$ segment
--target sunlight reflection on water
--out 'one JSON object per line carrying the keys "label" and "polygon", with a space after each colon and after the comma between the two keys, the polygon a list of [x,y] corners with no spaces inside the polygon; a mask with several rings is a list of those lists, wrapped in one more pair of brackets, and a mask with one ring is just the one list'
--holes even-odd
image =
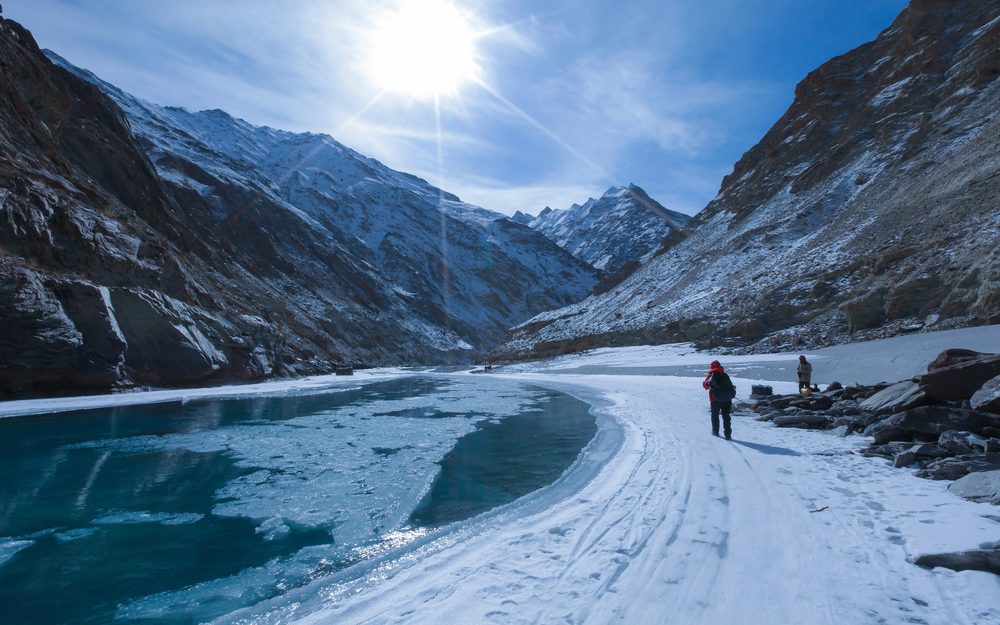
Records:
{"label": "sunlight reflection on water", "polygon": [[396,550],[426,535],[429,527],[465,518],[513,500],[553,481],[569,466],[596,431],[587,405],[568,396],[524,385],[487,379],[459,382],[452,379],[409,377],[338,392],[136,406],[0,420],[0,450],[8,461],[0,470],[4,490],[0,518],[0,599],[15,622],[79,624],[150,619],[169,624],[202,621],[267,599],[351,565]]}

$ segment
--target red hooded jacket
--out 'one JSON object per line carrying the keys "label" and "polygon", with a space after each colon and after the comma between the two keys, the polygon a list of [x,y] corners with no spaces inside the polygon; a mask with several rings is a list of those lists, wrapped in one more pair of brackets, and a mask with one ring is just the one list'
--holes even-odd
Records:
{"label": "red hooded jacket", "polygon": [[719,361],[716,360],[711,362],[709,371],[703,381],[703,388],[709,391],[709,401],[714,403],[715,399],[709,385],[709,381],[716,372],[720,372],[724,373],[725,371],[723,367]]}

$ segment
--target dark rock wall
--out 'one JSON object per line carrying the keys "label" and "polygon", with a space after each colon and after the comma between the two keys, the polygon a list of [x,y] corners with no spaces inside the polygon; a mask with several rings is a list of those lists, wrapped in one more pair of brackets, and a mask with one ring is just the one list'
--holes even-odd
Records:
{"label": "dark rock wall", "polygon": [[433,345],[385,311],[393,303],[384,280],[301,221],[234,187],[220,187],[240,209],[222,215],[204,200],[161,181],[117,106],[98,89],[55,66],[43,56],[30,34],[14,21],[0,20],[0,233],[0,397],[104,391],[117,386],[139,384],[166,386],[324,372],[342,363],[435,362],[455,355]]}

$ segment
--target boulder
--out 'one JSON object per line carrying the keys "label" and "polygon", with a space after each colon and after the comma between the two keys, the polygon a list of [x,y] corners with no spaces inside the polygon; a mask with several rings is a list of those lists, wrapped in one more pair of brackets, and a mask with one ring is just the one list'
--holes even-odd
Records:
{"label": "boulder", "polygon": [[860,403],[859,408],[879,414],[885,414],[904,411],[927,403],[928,397],[921,389],[919,385],[911,381],[907,380],[893,385],[878,392]]}
{"label": "boulder", "polygon": [[793,396],[789,397],[788,396],[784,397],[779,397],[771,401],[769,405],[774,408],[778,409],[782,409],[788,407],[791,403],[797,396]]}
{"label": "boulder", "polygon": [[900,468],[908,466],[917,461],[917,455],[913,448],[912,448],[896,455],[894,459],[894,468]]}
{"label": "boulder", "polygon": [[952,365],[932,370],[920,378],[920,387],[929,397],[940,400],[962,400],[969,399],[989,381],[993,378],[1000,375],[1000,355],[990,355],[983,357],[962,361]]}
{"label": "boulder", "polygon": [[935,443],[924,443],[915,445],[908,449],[900,452],[895,455],[894,464],[896,468],[904,467],[923,459],[948,457],[952,454]]}
{"label": "boulder", "polygon": [[913,562],[919,566],[948,568],[956,571],[975,570],[1000,574],[1000,543],[992,545],[988,544],[982,545],[980,549],[970,550],[959,552],[920,555]]}
{"label": "boulder", "polygon": [[864,434],[873,437],[877,444],[895,440],[914,440],[915,438],[926,441],[936,440],[943,433],[949,430],[966,431],[988,436],[992,436],[1000,431],[1000,415],[944,406],[922,406],[904,412],[891,415],[872,424],[865,428]]}
{"label": "boulder", "polygon": [[986,471],[1000,470],[1000,453],[994,452],[992,453],[970,455],[934,460],[925,465],[916,475],[935,480],[956,480],[968,474],[977,472]]}
{"label": "boulder", "polygon": [[858,452],[865,457],[881,457],[889,459],[893,459],[898,455],[906,451],[912,447],[910,443],[894,442],[879,445],[874,444]]}
{"label": "boulder", "polygon": [[827,416],[805,413],[775,417],[772,422],[777,426],[782,427],[825,427],[829,424],[829,420]]}
{"label": "boulder", "polygon": [[852,410],[856,415],[859,410],[859,402],[853,399],[836,399],[834,406],[835,407],[842,410]]}
{"label": "boulder", "polygon": [[970,403],[973,409],[991,412],[1000,414],[1000,375],[989,380],[978,390],[971,396]]}
{"label": "boulder", "polygon": [[830,433],[836,436],[842,438],[846,437],[850,432],[850,428],[849,424],[837,424],[835,428]]}
{"label": "boulder", "polygon": [[876,415],[869,413],[864,413],[862,414],[856,414],[852,416],[855,431],[863,433],[868,428],[886,417]]}
{"label": "boulder", "polygon": [[845,388],[840,382],[834,381],[827,386],[826,391],[828,392],[832,391],[841,390]]}
{"label": "boulder", "polygon": [[832,398],[824,395],[815,395],[813,400],[810,403],[809,409],[821,411],[830,409],[833,405],[834,402]]}
{"label": "boulder", "polygon": [[848,429],[848,433],[854,431],[855,427],[854,418],[847,416],[833,416],[831,419],[831,427],[838,427],[843,426]]}
{"label": "boulder", "polygon": [[950,430],[941,434],[938,440],[938,445],[945,449],[954,455],[966,455],[978,452],[985,452],[987,443],[986,439],[970,432],[966,432]]}
{"label": "boulder", "polygon": [[986,357],[994,355],[994,354],[979,352],[972,350],[957,348],[951,348],[940,353],[934,360],[929,363],[927,368],[928,372],[932,372],[941,369]]}
{"label": "boulder", "polygon": [[751,390],[751,397],[758,397],[773,396],[773,388],[768,385],[752,385]]}
{"label": "boulder", "polygon": [[938,444],[934,443],[922,443],[916,445],[911,449],[916,456],[921,459],[951,457],[953,454]]}
{"label": "boulder", "polygon": [[848,386],[843,389],[842,399],[851,399],[860,396],[864,395],[866,389],[862,387],[856,386]]}
{"label": "boulder", "polygon": [[951,492],[965,499],[978,502],[987,502],[996,505],[1000,505],[1000,470],[994,470],[970,473],[958,479],[948,487]]}
{"label": "boulder", "polygon": [[913,562],[919,566],[930,567],[945,567],[956,571],[973,570],[982,571],[1000,574],[1000,548],[982,549],[951,553],[925,554],[917,557]]}

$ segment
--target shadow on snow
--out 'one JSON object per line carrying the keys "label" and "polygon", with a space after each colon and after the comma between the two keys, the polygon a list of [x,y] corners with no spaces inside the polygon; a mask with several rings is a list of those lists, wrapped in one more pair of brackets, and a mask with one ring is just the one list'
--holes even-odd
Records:
{"label": "shadow on snow", "polygon": [[749,448],[768,455],[797,456],[801,455],[800,453],[786,448],[755,443],[733,439],[732,442]]}

